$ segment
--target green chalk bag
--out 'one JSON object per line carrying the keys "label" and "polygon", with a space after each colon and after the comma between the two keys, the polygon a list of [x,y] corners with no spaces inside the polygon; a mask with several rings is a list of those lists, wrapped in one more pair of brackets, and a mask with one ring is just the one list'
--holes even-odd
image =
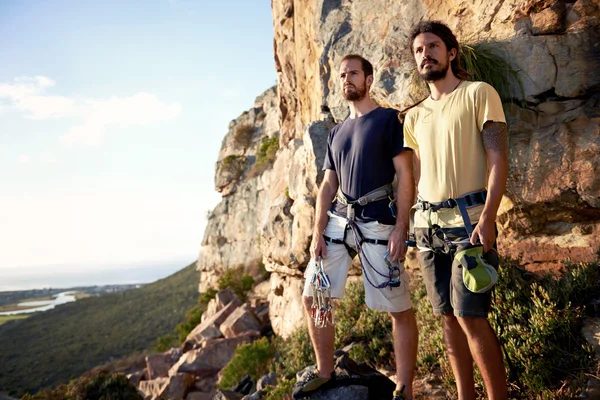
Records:
{"label": "green chalk bag", "polygon": [[492,265],[488,263],[483,254],[483,246],[478,246],[458,252],[455,256],[455,260],[461,264],[463,280],[464,284],[469,291],[476,293],[484,293],[488,291],[494,286],[498,279],[498,275],[496,270]]}

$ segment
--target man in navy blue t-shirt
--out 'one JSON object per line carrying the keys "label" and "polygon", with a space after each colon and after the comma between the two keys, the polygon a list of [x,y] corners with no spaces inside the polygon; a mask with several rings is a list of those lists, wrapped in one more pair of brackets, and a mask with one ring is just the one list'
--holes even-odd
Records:
{"label": "man in navy blue t-shirt", "polygon": [[[342,60],[339,75],[343,95],[350,108],[350,117],[331,130],[323,169],[325,173],[317,198],[315,222],[310,252],[314,262],[321,257],[323,268],[331,282],[331,298],[342,298],[353,255],[358,254],[362,266],[365,289],[365,302],[369,308],[388,312],[392,318],[397,376],[397,389],[394,400],[411,398],[417,351],[417,327],[408,290],[409,279],[403,268],[407,237],[409,209],[395,209],[391,184],[397,175],[398,185],[395,195],[398,205],[411,205],[414,197],[414,181],[412,169],[412,153],[403,148],[403,129],[395,110],[378,107],[369,96],[369,89],[373,82],[373,68],[369,61],[358,55],[347,55]],[[310,334],[317,360],[317,370],[297,383],[294,392],[294,398],[301,398],[316,390],[333,386],[335,382],[333,359],[334,326],[316,327],[311,316],[314,295],[311,278],[315,271],[313,261],[306,273],[306,282],[303,295],[308,316]]]}

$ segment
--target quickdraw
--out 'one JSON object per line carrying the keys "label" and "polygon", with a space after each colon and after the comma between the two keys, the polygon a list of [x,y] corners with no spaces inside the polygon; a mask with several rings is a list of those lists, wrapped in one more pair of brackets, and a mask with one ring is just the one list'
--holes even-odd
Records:
{"label": "quickdraw", "polygon": [[321,257],[320,257],[314,262],[313,269],[314,273],[311,280],[311,284],[313,288],[312,316],[314,320],[315,327],[324,328],[329,325],[334,326],[333,303],[331,296],[331,283],[327,274],[325,273]]}

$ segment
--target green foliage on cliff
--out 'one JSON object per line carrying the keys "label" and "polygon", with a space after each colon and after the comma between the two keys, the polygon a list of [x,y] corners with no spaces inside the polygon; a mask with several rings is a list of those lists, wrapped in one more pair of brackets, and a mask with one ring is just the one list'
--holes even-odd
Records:
{"label": "green foliage on cliff", "polygon": [[151,348],[158,337],[172,331],[183,318],[187,310],[197,303],[198,295],[197,289],[198,275],[194,263],[171,276],[140,288],[120,293],[82,299],[42,313],[37,313],[26,319],[5,323],[0,330],[0,390],[20,395],[26,392],[31,393],[66,382],[96,366],[124,356]]}

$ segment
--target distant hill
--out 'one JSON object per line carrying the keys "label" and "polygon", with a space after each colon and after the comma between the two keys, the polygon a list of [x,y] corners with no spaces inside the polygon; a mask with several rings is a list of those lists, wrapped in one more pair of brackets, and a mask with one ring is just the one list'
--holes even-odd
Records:
{"label": "distant hill", "polygon": [[0,390],[19,395],[28,392],[32,393],[47,387],[51,387],[76,377],[98,365],[134,353],[150,349],[158,337],[172,332],[176,325],[184,320],[186,311],[198,303],[197,285],[199,280],[193,263],[175,274],[141,288],[119,293],[82,299],[30,317],[26,319],[7,323],[0,330]]}

